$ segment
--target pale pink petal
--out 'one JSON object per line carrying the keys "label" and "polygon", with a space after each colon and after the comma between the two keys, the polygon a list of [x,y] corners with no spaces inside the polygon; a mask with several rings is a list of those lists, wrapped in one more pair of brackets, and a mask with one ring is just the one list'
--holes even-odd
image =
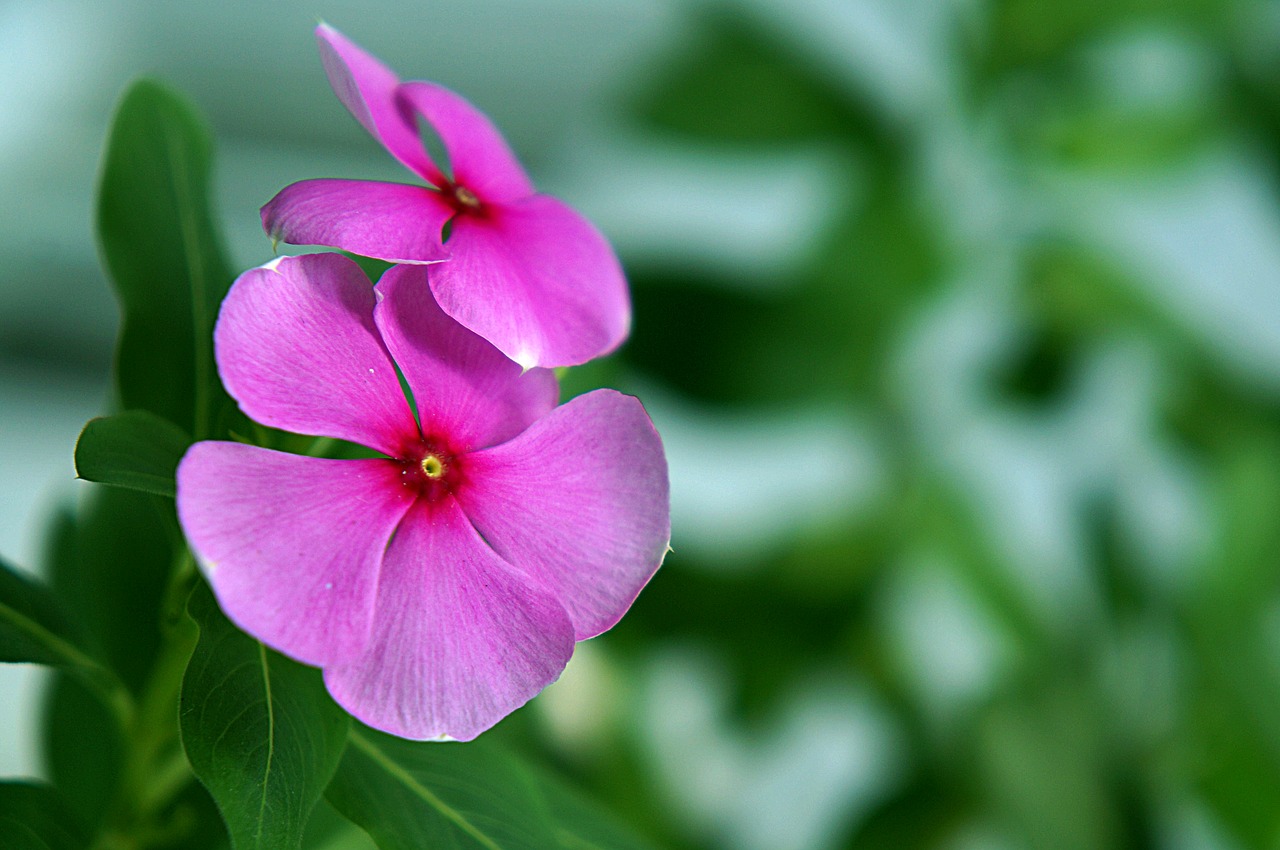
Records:
{"label": "pale pink petal", "polygon": [[433,299],[427,279],[435,267],[399,265],[387,271],[376,287],[380,297],[374,316],[382,337],[414,394],[424,435],[448,438],[451,449],[462,452],[509,440],[556,406],[559,386],[552,371],[538,368],[524,372],[496,348],[443,313]]}
{"label": "pale pink petal", "polygon": [[449,156],[454,183],[470,190],[483,202],[506,202],[533,194],[533,186],[516,157],[500,133],[488,118],[461,96],[439,85],[427,82],[413,81],[401,85],[399,92],[405,103],[424,118],[439,136]]}
{"label": "pale pink petal", "polygon": [[313,179],[296,182],[284,188],[261,209],[262,226],[273,239],[291,244],[328,246],[392,262],[429,263],[447,259],[451,253],[442,245],[442,228],[454,211],[436,191],[421,186],[339,179]]}
{"label": "pale pink petal", "polygon": [[525,585],[479,536],[454,501],[448,498],[435,503],[419,502],[402,523],[385,557],[378,587],[374,629],[363,657],[325,669],[325,683],[336,701],[365,724],[405,738],[426,739],[444,736],[468,741],[531,698],[558,677],[573,651],[573,630],[563,609],[548,593]]}
{"label": "pale pink petal", "polygon": [[432,271],[431,287],[442,310],[486,339],[524,367],[578,365],[617,348],[629,332],[631,313],[626,281],[620,265],[607,241],[593,226],[564,203],[548,196],[536,195],[509,205],[487,207],[481,215],[458,215],[446,246],[454,257]]}
{"label": "pale pink petal", "polygon": [[315,31],[323,65],[335,94],[351,113],[390,153],[411,170],[438,187],[444,185],[442,175],[431,161],[422,144],[413,116],[400,108],[396,93],[400,81],[392,71],[327,24],[320,24]]}
{"label": "pale pink petal", "polygon": [[616,623],[660,565],[670,540],[668,475],[662,443],[639,401],[611,390],[599,390],[572,399],[507,443],[467,456],[467,483],[457,498],[476,528],[497,553],[556,595],[569,612],[579,641],[601,633]]}
{"label": "pale pink petal", "polygon": [[202,569],[227,616],[248,633],[276,649],[309,664],[324,665],[348,660],[362,654],[370,633],[380,565],[388,542],[418,491],[400,485],[400,466],[392,460],[327,460],[287,454],[238,443],[199,442],[188,451],[177,470],[177,508],[182,527]]}
{"label": "pale pink petal", "polygon": [[418,436],[417,427],[393,365],[373,322],[375,296],[371,284],[354,261],[335,253],[284,257],[240,275],[224,301],[215,330],[215,353],[222,382],[247,415],[263,424],[290,431],[355,441],[394,456]]}

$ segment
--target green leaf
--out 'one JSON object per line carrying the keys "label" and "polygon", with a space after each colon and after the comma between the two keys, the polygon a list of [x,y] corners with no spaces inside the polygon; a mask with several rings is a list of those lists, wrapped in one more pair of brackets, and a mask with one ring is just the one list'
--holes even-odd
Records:
{"label": "green leaf", "polygon": [[34,663],[62,667],[82,666],[97,670],[101,666],[87,654],[83,647],[84,637],[58,599],[43,585],[23,575],[0,558],[0,661]]}
{"label": "green leaf", "polygon": [[[75,508],[65,507],[56,515],[48,537],[45,559],[52,586],[78,624],[82,624],[101,654],[132,690],[139,691],[149,674],[159,644],[158,611],[162,582],[172,556],[159,516],[151,506],[159,499],[116,488],[94,488]],[[81,681],[60,672],[46,690],[41,732],[44,760],[52,780],[91,829],[97,829],[116,795],[123,764],[125,727]]]}
{"label": "green leaf", "polygon": [[325,796],[337,810],[367,831],[382,850],[418,850],[425,847],[436,848],[499,850],[560,848],[548,810],[527,770],[481,741],[464,744],[405,741],[353,724],[348,748]]}
{"label": "green leaf", "polygon": [[48,776],[90,830],[96,830],[102,823],[116,795],[122,774],[125,753],[124,732],[117,719],[85,685],[67,673],[54,674],[45,691],[41,735],[41,751]]}
{"label": "green leaf", "polygon": [[183,682],[180,717],[182,740],[193,770],[220,808],[235,849],[289,850],[300,846],[307,820],[342,757],[349,717],[330,700],[318,671],[284,658],[237,629],[224,617],[207,585],[200,583],[192,594],[187,609],[200,628],[200,635]]}
{"label": "green leaf", "polygon": [[539,771],[537,784],[550,808],[560,846],[567,850],[652,850],[653,845],[636,835],[609,813],[557,778]]}
{"label": "green leaf", "polygon": [[105,156],[96,220],[104,257],[122,306],[123,320],[116,362],[116,386],[124,408],[149,410],[202,439],[212,434],[229,400],[218,381],[213,360],[212,331],[220,303],[232,277],[222,254],[210,205],[209,190],[212,147],[209,132],[193,108],[182,97],[155,81],[141,80],[128,89],[116,113]]}
{"label": "green leaf", "polygon": [[136,410],[90,420],[83,429],[75,447],[75,463],[78,476],[86,480],[122,487],[172,498],[175,494],[175,475],[177,466],[192,441],[187,434],[167,420],[146,411]]}
{"label": "green leaf", "polygon": [[54,788],[46,785],[24,782],[0,781],[0,846],[8,850],[84,850],[88,845],[88,837],[78,820]]}

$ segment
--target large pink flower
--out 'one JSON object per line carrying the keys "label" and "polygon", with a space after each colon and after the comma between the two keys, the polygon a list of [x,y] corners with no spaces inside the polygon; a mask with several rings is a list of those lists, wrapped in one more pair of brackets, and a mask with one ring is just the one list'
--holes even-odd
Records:
{"label": "large pink flower", "polygon": [[[322,669],[333,697],[364,723],[404,737],[472,739],[558,677],[577,641],[599,634],[616,623],[660,564],[669,540],[668,474],[660,440],[638,400],[607,389],[588,393],[557,407],[558,386],[551,371],[522,368],[441,312],[430,295],[428,266],[396,266],[373,288],[356,265],[339,254],[288,257],[241,275],[224,302],[214,337],[222,381],[248,415],[267,426],[363,443],[388,457],[359,460],[318,459],[235,443],[204,441],[193,446],[179,466],[177,502],[181,523],[222,608],[242,629],[280,651]],[[397,378],[398,366],[416,401],[417,417]]]}
{"label": "large pink flower", "polygon": [[[272,237],[292,244],[325,245],[398,263],[447,262],[429,277],[439,307],[525,367],[578,365],[614,349],[625,339],[630,327],[630,304],[623,272],[609,244],[591,224],[562,201],[537,193],[506,142],[487,118],[457,94],[427,81],[401,83],[393,72],[325,24],[316,29],[323,62],[336,94],[360,123],[402,163],[431,186],[330,179],[307,180],[288,186],[262,208],[263,225]],[[437,133],[447,151],[451,175],[434,162],[419,137],[415,121],[420,116]],[[451,223],[448,243],[441,242],[446,221]]]}

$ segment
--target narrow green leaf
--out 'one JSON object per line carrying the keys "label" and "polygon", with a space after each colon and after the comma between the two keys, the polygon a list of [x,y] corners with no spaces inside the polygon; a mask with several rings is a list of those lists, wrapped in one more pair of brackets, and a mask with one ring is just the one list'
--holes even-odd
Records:
{"label": "narrow green leaf", "polygon": [[[175,554],[168,542],[165,519],[155,506],[173,508],[172,503],[120,488],[94,488],[73,506],[66,506],[57,514],[47,539],[45,560],[52,587],[74,621],[89,633],[89,643],[134,693],[140,693],[151,674],[160,644],[160,607],[165,578]],[[43,755],[52,780],[91,829],[97,829],[116,795],[122,768],[127,724],[80,681],[60,672],[46,691],[42,727]]]}
{"label": "narrow green leaf", "polygon": [[53,787],[41,784],[23,782],[3,781],[0,785],[0,846],[6,850],[84,850],[88,845],[88,836],[76,817]]}
{"label": "narrow green leaf", "polygon": [[123,769],[125,752],[125,733],[118,721],[95,694],[76,678],[66,673],[56,673],[44,691],[41,737],[41,752],[48,776],[91,831],[96,831],[103,822],[111,804],[116,797]]}
{"label": "narrow green leaf", "polygon": [[213,360],[212,330],[220,303],[232,278],[222,254],[210,206],[209,189],[212,148],[209,132],[193,108],[179,95],[155,81],[141,80],[129,89],[117,110],[106,151],[98,201],[97,222],[104,257],[122,305],[123,319],[116,363],[116,386],[124,408],[148,410],[177,424],[198,439],[211,435],[228,400],[218,381]]}
{"label": "narrow green leaf", "polygon": [[82,667],[96,671],[101,667],[84,649],[84,636],[54,594],[40,583],[23,575],[0,558],[0,661],[34,663],[67,668]]}
{"label": "narrow green leaf", "polygon": [[83,429],[75,447],[75,463],[78,476],[83,479],[174,498],[176,467],[192,441],[187,434],[167,420],[146,411],[136,410],[90,420]]}
{"label": "narrow green leaf", "polygon": [[187,610],[200,628],[200,635],[183,683],[180,717],[182,740],[193,769],[219,807],[236,850],[289,850],[300,846],[307,820],[342,757],[349,717],[330,700],[318,671],[280,656],[237,629],[224,617],[207,585],[200,583],[192,594]]}
{"label": "narrow green leaf", "polygon": [[417,850],[424,847],[491,850],[528,850],[560,847],[548,810],[527,770],[481,741],[462,744],[405,741],[353,724],[348,748],[325,796],[338,811],[365,829],[382,850]]}

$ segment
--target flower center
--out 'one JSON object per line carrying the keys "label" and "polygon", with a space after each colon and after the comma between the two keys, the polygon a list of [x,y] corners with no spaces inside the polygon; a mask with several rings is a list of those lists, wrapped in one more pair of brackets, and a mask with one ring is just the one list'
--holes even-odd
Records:
{"label": "flower center", "polygon": [[480,200],[474,192],[463,186],[455,186],[453,193],[455,200],[462,206],[472,209],[479,209],[481,205]]}
{"label": "flower center", "polygon": [[444,474],[445,470],[445,466],[442,460],[436,454],[427,454],[421,461],[420,465],[423,472],[429,479],[440,479]]}
{"label": "flower center", "polygon": [[407,446],[397,460],[400,470],[401,485],[417,493],[420,498],[432,503],[439,501],[466,484],[465,455],[453,451],[448,442],[436,437],[428,437]]}

